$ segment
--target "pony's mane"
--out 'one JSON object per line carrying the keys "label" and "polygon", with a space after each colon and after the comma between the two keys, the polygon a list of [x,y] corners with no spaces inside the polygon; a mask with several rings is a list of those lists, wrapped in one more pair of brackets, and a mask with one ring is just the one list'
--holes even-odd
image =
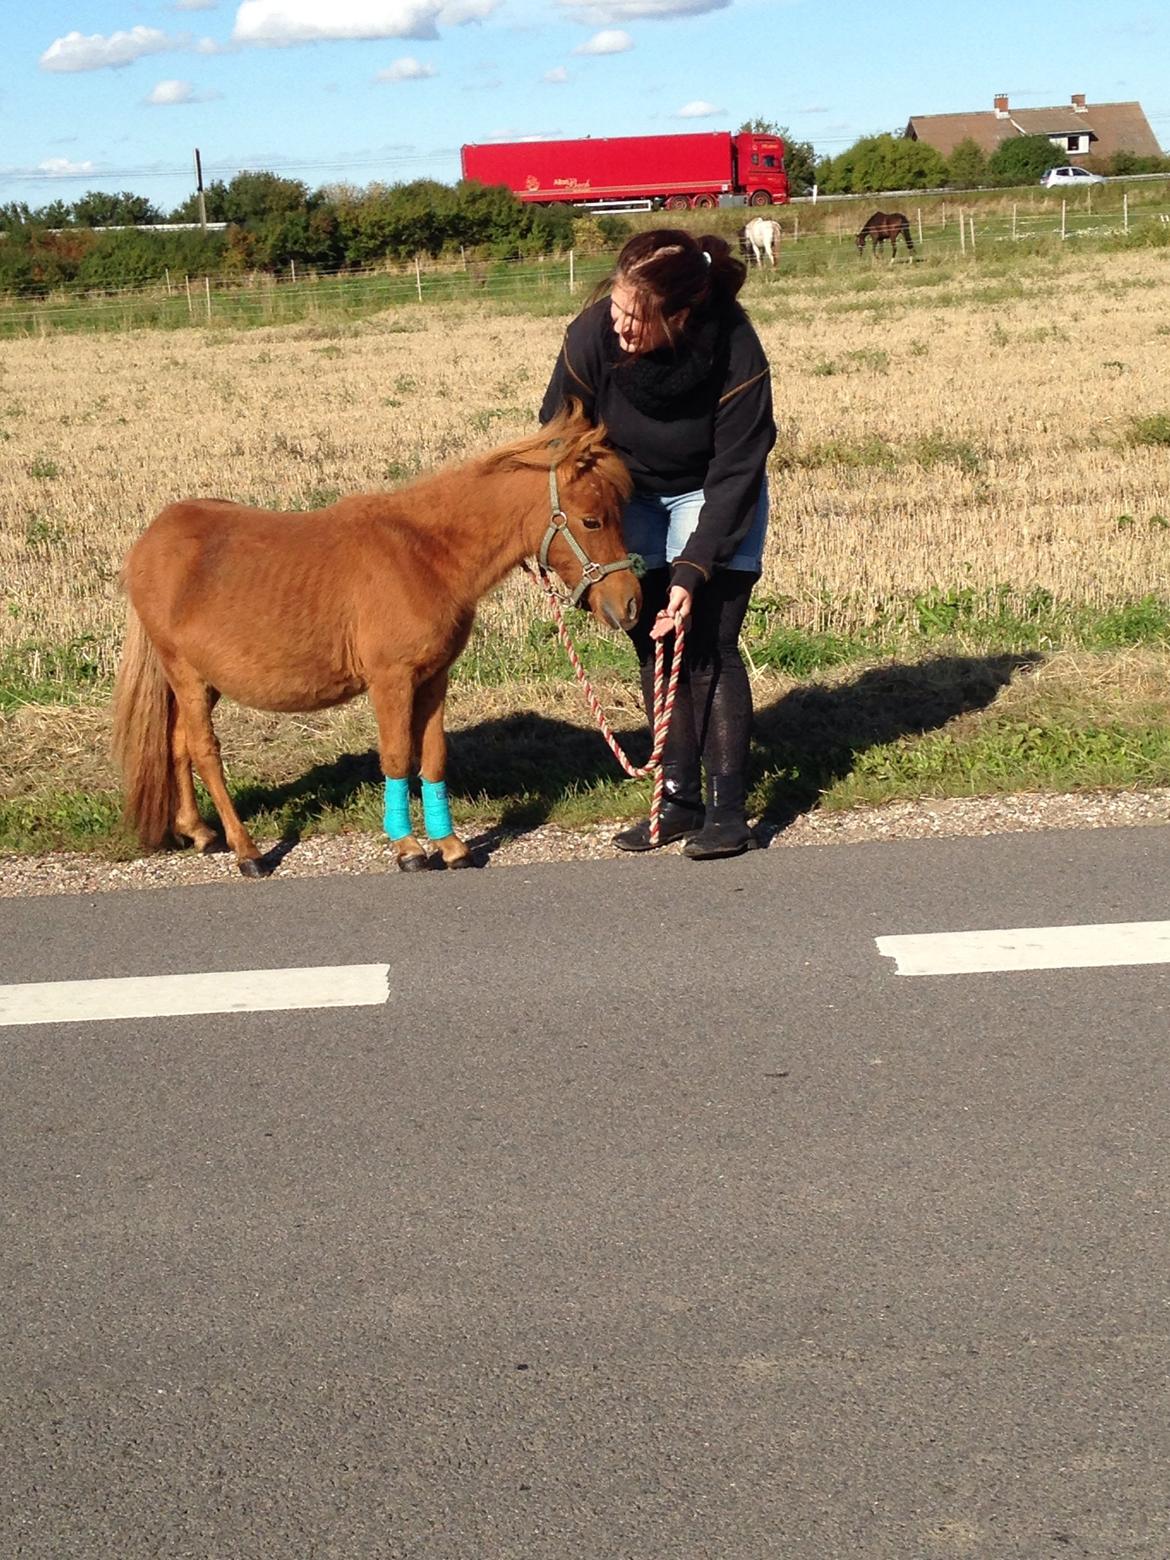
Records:
{"label": "pony's mane", "polygon": [[624,499],[632,493],[632,480],[622,458],[607,444],[607,433],[603,424],[593,425],[585,416],[580,402],[574,399],[536,434],[529,435],[489,452],[481,458],[485,470],[550,469],[570,465],[575,476],[591,470]]}

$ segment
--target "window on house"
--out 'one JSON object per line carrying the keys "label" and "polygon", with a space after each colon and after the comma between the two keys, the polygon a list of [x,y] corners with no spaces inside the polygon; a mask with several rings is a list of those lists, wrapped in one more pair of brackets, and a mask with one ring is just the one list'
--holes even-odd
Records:
{"label": "window on house", "polygon": [[777,160],[774,156],[769,154],[764,156],[764,166],[771,168],[775,168],[777,165]]}
{"label": "window on house", "polygon": [[1067,137],[1067,150],[1071,153],[1079,153],[1086,149],[1084,144],[1088,138],[1079,134],[1074,134]]}
{"label": "window on house", "polygon": [[758,152],[753,152],[751,155],[751,162],[753,166],[757,166],[760,160]]}

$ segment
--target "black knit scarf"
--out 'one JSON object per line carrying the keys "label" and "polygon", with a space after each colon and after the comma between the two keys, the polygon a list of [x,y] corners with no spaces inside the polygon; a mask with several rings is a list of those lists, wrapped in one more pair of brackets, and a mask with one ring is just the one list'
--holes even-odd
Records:
{"label": "black knit scarf", "polygon": [[615,331],[606,331],[606,353],[614,364],[613,383],[638,411],[656,420],[668,420],[679,412],[693,391],[711,378],[725,333],[725,322],[715,313],[694,321],[674,345],[633,357],[623,351]]}

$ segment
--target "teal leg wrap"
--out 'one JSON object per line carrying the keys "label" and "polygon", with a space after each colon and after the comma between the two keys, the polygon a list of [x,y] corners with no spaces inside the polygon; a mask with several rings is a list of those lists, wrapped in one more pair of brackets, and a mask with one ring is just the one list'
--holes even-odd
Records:
{"label": "teal leg wrap", "polygon": [[394,778],[386,777],[384,784],[384,830],[391,840],[397,840],[411,835],[411,827],[409,797],[409,783],[407,778]]}
{"label": "teal leg wrap", "polygon": [[432,782],[422,779],[421,784],[425,831],[428,837],[434,841],[452,834],[453,830],[446,783],[442,781]]}

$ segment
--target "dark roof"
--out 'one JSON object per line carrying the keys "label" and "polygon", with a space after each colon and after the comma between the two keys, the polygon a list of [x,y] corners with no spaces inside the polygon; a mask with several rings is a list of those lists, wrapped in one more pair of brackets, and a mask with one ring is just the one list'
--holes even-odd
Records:
{"label": "dark roof", "polygon": [[929,145],[948,157],[962,140],[971,139],[989,155],[1005,140],[1022,135],[1058,135],[1088,132],[1092,138],[1088,155],[1106,159],[1122,149],[1140,156],[1162,156],[1162,152],[1139,102],[1089,104],[1082,110],[1069,106],[1027,109],[1008,109],[1002,115],[994,110],[964,113],[910,116],[905,135]]}

